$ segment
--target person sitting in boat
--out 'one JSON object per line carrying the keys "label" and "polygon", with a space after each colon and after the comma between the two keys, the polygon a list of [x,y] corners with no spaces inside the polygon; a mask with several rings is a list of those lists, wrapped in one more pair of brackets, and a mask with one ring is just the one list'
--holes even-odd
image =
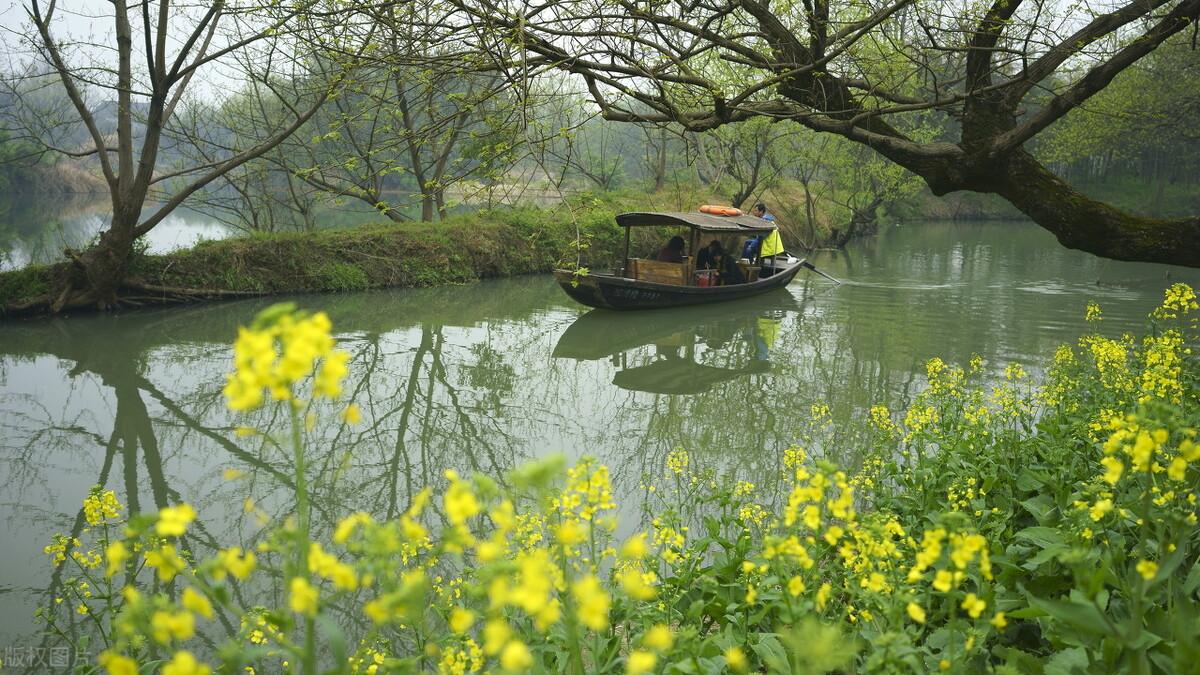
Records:
{"label": "person sitting in boat", "polygon": [[749,238],[743,243],[742,250],[742,257],[753,263],[757,260],[762,241],[761,235]]}
{"label": "person sitting in boat", "polygon": [[685,242],[683,238],[677,235],[671,238],[663,248],[658,253],[657,260],[663,262],[683,263],[683,254],[685,247]]}
{"label": "person sitting in boat", "polygon": [[724,255],[721,260],[719,268],[719,285],[729,285],[745,283],[746,279],[735,258],[730,255]]}
{"label": "person sitting in boat", "polygon": [[775,217],[767,211],[767,208],[764,202],[757,202],[753,207],[751,211],[751,215],[770,222],[775,222]]}
{"label": "person sitting in boat", "polygon": [[696,269],[720,269],[719,264],[721,259],[724,255],[723,246],[719,240],[715,239],[709,243],[707,247],[701,250],[697,255]]}

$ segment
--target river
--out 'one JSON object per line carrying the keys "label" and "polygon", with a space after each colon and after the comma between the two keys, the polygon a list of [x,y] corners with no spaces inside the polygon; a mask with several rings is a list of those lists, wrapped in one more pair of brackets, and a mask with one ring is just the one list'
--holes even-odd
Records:
{"label": "river", "polygon": [[[595,455],[608,464],[630,519],[643,472],[659,471],[666,453],[679,446],[690,450],[695,462],[724,467],[757,482],[775,474],[781,450],[794,440],[815,404],[829,404],[845,444],[824,451],[851,465],[856,458],[852,434],[870,404],[902,408],[921,387],[925,361],[934,356],[963,365],[976,353],[984,359],[986,377],[997,377],[1008,362],[1022,363],[1036,376],[1056,347],[1085,333],[1084,305],[1096,300],[1105,310],[1099,329],[1108,336],[1138,330],[1170,282],[1200,283],[1200,271],[1103,260],[1061,248],[1045,230],[1023,223],[923,223],[889,228],[840,252],[815,255],[818,268],[846,282],[838,287],[804,272],[789,288],[750,301],[671,311],[623,314],[591,312],[569,300],[546,275],[461,286],[294,298],[303,307],[328,311],[342,346],[354,355],[344,398],[360,405],[364,419],[358,427],[320,426],[312,433],[315,522],[324,529],[355,509],[386,517],[404,509],[414,493],[450,468],[498,475],[527,460],[555,452]],[[81,501],[92,485],[103,485],[136,511],[187,501],[200,511],[190,546],[206,557],[216,543],[253,546],[262,531],[241,505],[251,494],[271,518],[285,518],[292,504],[289,461],[261,440],[234,434],[239,424],[279,430],[285,419],[271,412],[241,418],[226,411],[221,393],[236,328],[276,298],[96,316],[0,324],[0,528],[5,544],[0,550],[0,647],[41,644],[31,618],[37,608],[52,605],[60,582],[42,549],[54,533],[79,531]],[[245,472],[240,480],[224,480],[226,468]]]}

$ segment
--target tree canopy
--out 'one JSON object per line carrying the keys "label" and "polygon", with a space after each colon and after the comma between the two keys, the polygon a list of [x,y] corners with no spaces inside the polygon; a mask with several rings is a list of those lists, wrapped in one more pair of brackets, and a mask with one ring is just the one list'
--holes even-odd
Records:
{"label": "tree canopy", "polygon": [[[760,0],[572,0],[541,4],[499,2],[495,0],[450,0],[474,19],[480,46],[520,72],[559,68],[580,75],[608,120],[671,122],[692,130],[705,130],[760,117],[785,119],[865,145],[921,177],[936,195],[962,190],[999,194],[1056,236],[1065,245],[1113,258],[1195,265],[1200,261],[1200,218],[1155,219],[1124,212],[1077,191],[1039,162],[1025,146],[1048,128],[1104,90],[1115,77],[1198,20],[1200,0],[1111,1],[1068,6],[1042,0],[1000,0],[976,5],[908,0],[806,0],[771,3]],[[930,140],[913,133],[931,120],[946,132]]]}

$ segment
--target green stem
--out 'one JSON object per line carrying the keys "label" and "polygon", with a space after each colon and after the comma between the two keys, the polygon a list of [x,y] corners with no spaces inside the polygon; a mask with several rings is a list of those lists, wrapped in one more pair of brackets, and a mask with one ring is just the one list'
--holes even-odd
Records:
{"label": "green stem", "polygon": [[[308,577],[309,521],[309,501],[307,487],[304,447],[301,431],[302,421],[294,401],[288,401],[291,425],[291,437],[294,455],[294,478],[296,486],[297,506],[297,567],[294,575]],[[315,622],[314,617],[306,617],[304,629],[304,647],[301,663],[301,672],[305,675],[316,675]]]}

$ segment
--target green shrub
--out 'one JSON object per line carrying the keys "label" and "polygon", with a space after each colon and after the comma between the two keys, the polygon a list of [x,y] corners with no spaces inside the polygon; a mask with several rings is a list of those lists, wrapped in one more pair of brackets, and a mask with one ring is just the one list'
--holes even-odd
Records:
{"label": "green shrub", "polygon": [[370,279],[364,270],[356,264],[341,262],[328,262],[317,268],[314,274],[317,284],[321,290],[345,291],[363,290],[370,286]]}

